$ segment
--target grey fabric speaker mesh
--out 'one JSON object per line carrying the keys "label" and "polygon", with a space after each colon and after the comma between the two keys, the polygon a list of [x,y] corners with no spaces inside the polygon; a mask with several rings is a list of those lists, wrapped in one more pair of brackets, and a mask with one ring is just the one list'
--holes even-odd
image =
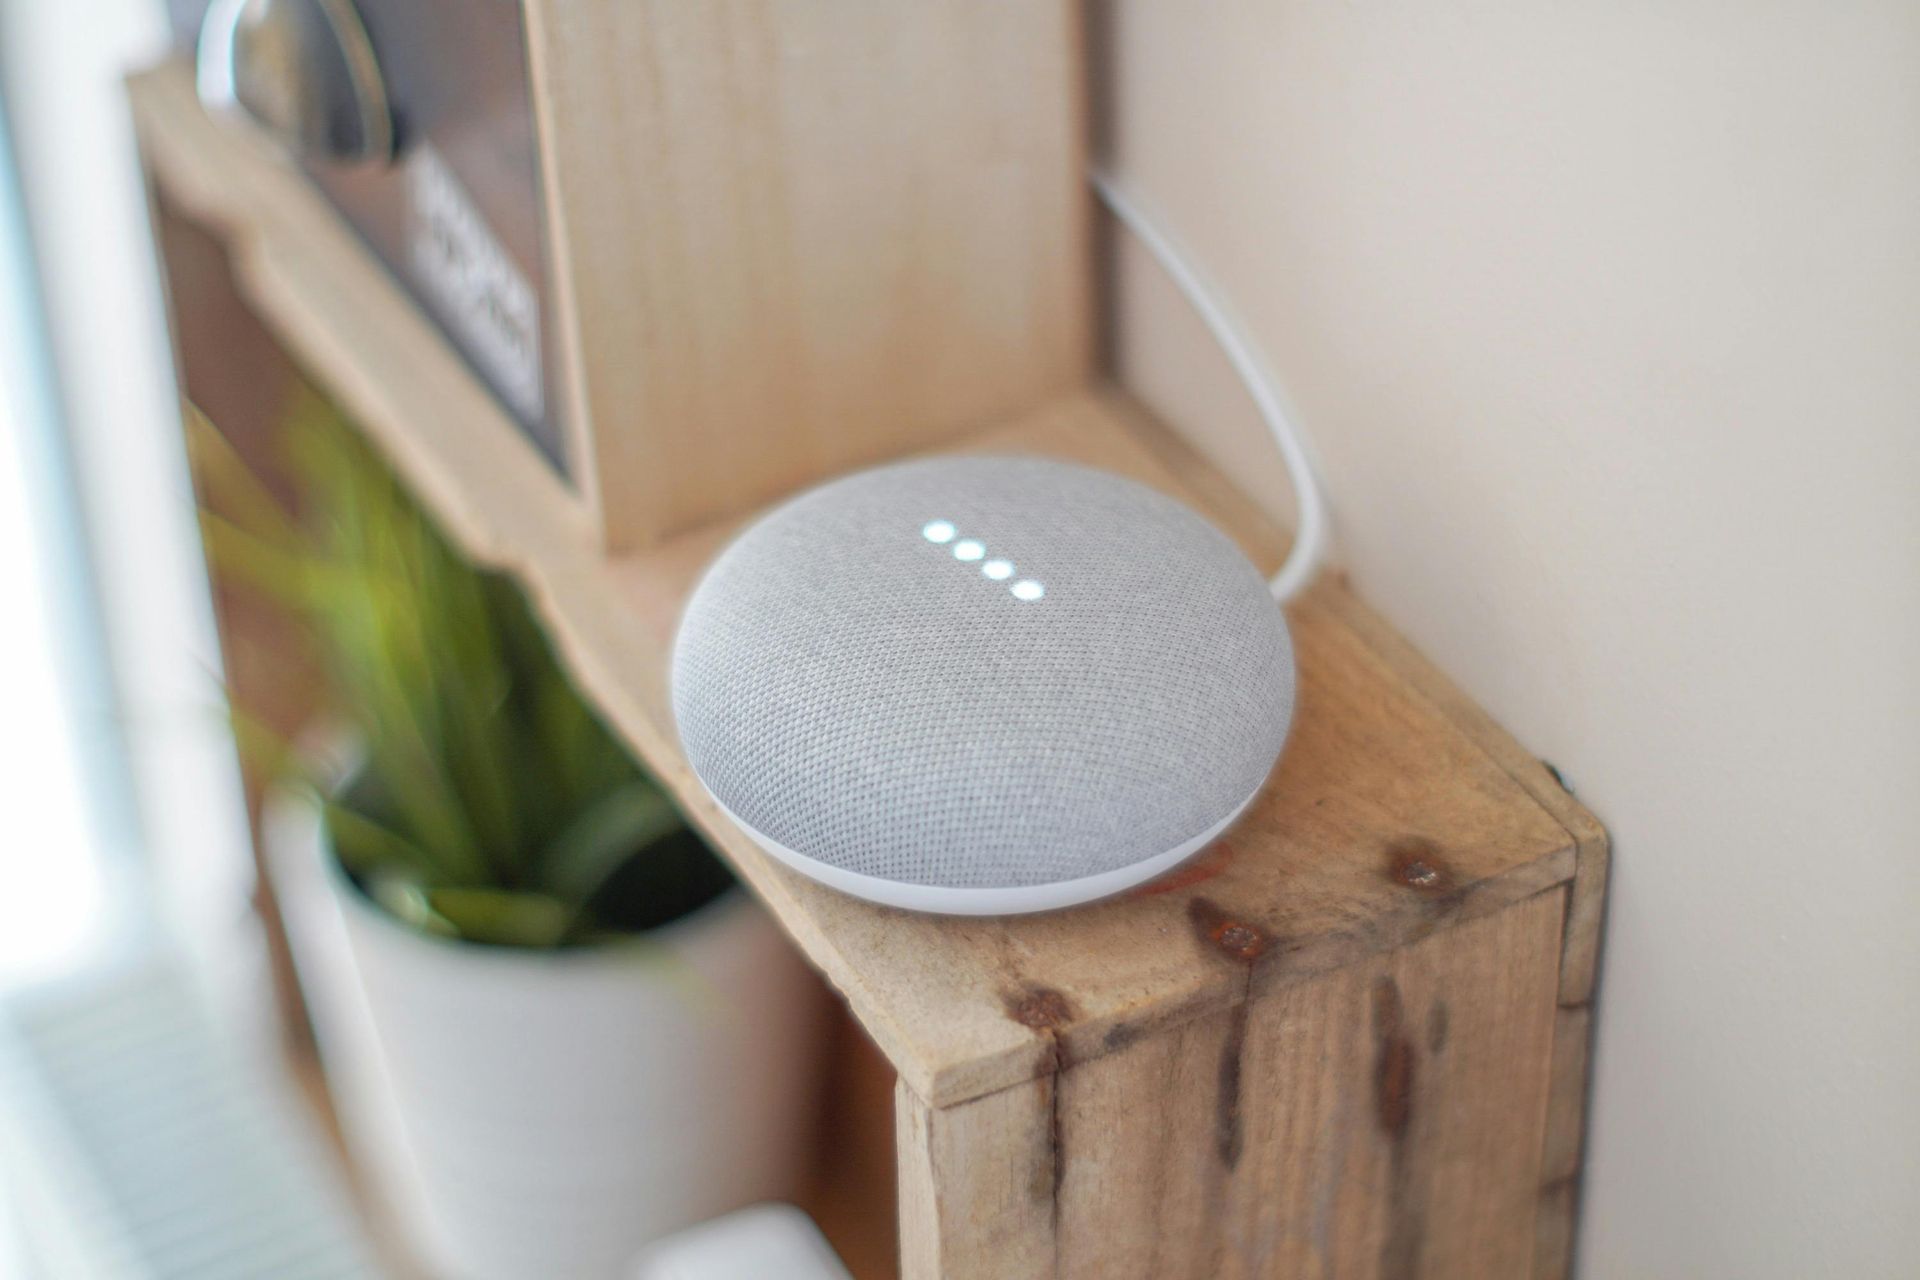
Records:
{"label": "grey fabric speaker mesh", "polygon": [[[689,602],[674,649],[671,693],[683,747],[698,776],[721,803],[765,838],[833,867],[898,882],[968,888],[1031,886],[1108,872],[1172,850],[1222,821],[1260,785],[1282,749],[1292,710],[1295,671],[1286,623],[1261,576],[1224,535],[1185,507],[1141,485],[1083,467],[1025,458],[947,458],[889,466],[837,481],[786,504],[750,528],[718,558]],[[939,520],[955,526],[948,542],[929,541],[922,529]],[[1012,576],[995,581],[982,568],[994,559],[1012,562]],[[985,545],[977,561],[954,554],[969,538]],[[1040,599],[1019,599],[1017,582],[1041,583]]]}

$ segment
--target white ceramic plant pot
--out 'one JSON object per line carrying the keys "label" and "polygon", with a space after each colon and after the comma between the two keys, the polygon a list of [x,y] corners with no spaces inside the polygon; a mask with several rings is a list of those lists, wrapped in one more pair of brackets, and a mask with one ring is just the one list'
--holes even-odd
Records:
{"label": "white ceramic plant pot", "polygon": [[624,1274],[641,1246],[667,1232],[756,1201],[792,1197],[805,1153],[822,1009],[819,987],[761,907],[739,887],[645,938],[647,944],[550,953],[478,946],[421,935],[377,909],[348,881],[330,852],[315,804],[288,792],[267,813],[267,856],[348,1146],[399,1241],[433,1275],[451,1280],[607,1280]]}

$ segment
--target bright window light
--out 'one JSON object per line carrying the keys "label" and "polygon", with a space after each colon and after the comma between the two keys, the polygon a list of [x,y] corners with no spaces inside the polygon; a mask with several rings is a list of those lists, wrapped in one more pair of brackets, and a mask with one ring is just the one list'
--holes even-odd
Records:
{"label": "bright window light", "polygon": [[[59,660],[60,648],[52,605],[57,593],[73,585],[52,580],[32,515],[43,507],[30,490],[25,445],[30,425],[22,419],[23,403],[10,397],[0,403],[0,599],[7,601],[7,622],[0,630],[0,702],[7,710],[0,722],[0,806],[8,813],[9,834],[0,845],[0,985],[56,972],[74,962],[101,922],[104,889],[90,807],[98,799],[88,793]],[[0,315],[0,344],[19,352],[22,335],[8,331]],[[21,314],[19,307],[0,304],[0,313]]]}

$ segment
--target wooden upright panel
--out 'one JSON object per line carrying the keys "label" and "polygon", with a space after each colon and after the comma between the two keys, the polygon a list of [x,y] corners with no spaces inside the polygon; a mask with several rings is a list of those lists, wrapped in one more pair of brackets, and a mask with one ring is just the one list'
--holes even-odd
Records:
{"label": "wooden upright panel", "polygon": [[946,438],[963,428],[1034,407],[1087,381],[1090,325],[1079,8],[1068,0],[623,0],[619,3],[526,0],[529,46],[547,193],[548,230],[577,463],[614,547],[638,547],[720,515],[742,512],[804,482]]}
{"label": "wooden upright panel", "polygon": [[1565,891],[1557,888],[1388,954],[1288,984],[1285,948],[1249,926],[1197,918],[1189,945],[1244,976],[1268,967],[1279,984],[1202,1018],[1130,1041],[1082,1064],[1063,1055],[1055,1074],[949,1108],[929,1108],[905,1091],[900,1101],[903,1273],[907,1280],[1084,1277],[1090,1280],[1289,1280],[1294,1277],[1526,1277],[1533,1264],[1541,1130],[1551,1084],[1558,955]]}

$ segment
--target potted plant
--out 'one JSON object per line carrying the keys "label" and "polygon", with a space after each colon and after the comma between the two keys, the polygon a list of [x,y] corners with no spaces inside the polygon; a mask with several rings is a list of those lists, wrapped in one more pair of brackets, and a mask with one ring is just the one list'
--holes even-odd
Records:
{"label": "potted plant", "polygon": [[280,744],[235,713],[244,746],[286,777],[264,823],[266,856],[348,1148],[404,1247],[435,1274],[464,1279],[615,1277],[654,1235],[756,1200],[790,1195],[802,1158],[820,1003],[817,985],[783,937],[572,688],[520,592],[506,579],[477,570],[446,542],[371,450],[322,403],[309,395],[290,414],[284,437],[301,500],[289,511],[202,419],[190,434],[208,503],[202,526],[214,568],[270,592],[304,619],[341,726],[318,743]]}

